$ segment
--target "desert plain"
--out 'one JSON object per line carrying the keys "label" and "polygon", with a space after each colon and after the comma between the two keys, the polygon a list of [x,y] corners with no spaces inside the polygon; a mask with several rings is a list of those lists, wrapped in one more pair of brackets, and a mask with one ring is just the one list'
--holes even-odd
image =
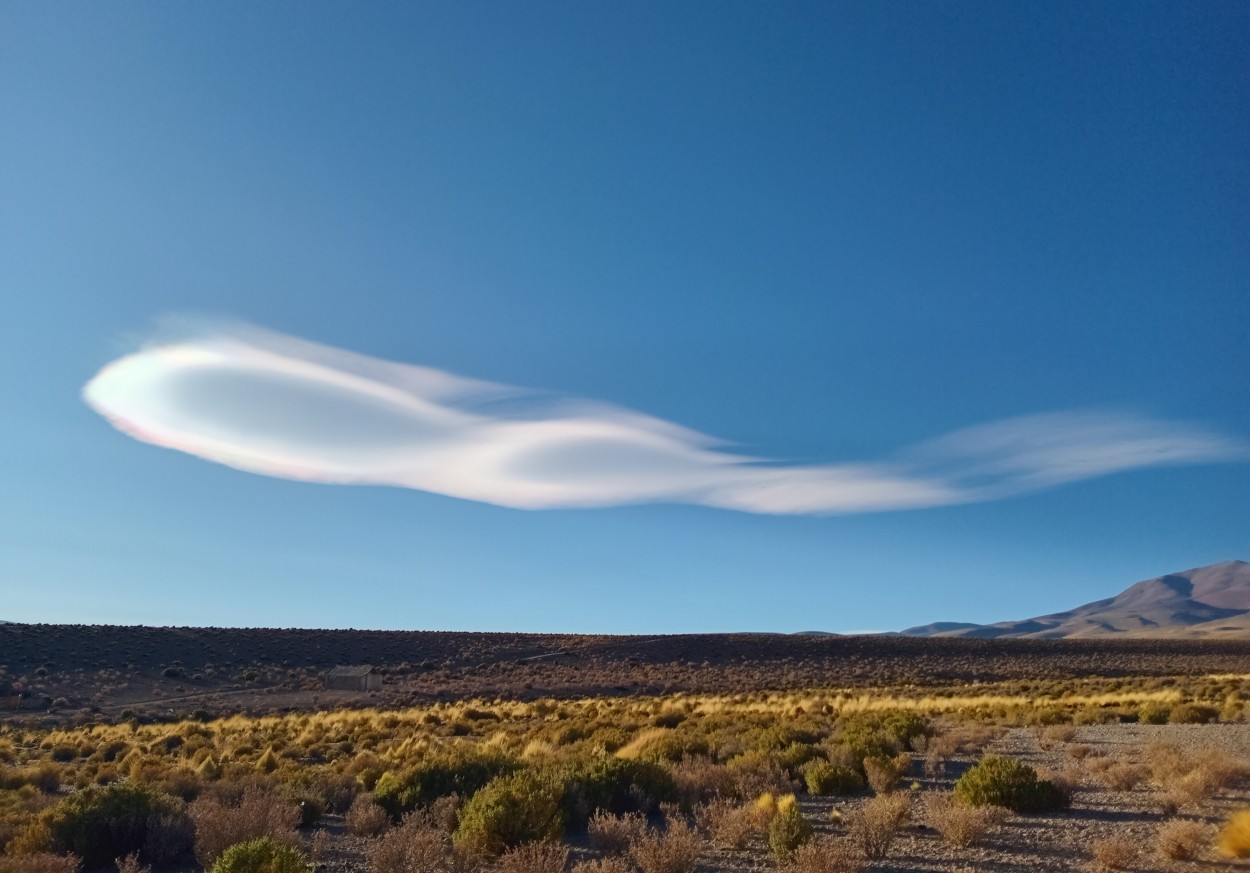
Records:
{"label": "desert plain", "polygon": [[[685,635],[655,637],[25,625],[0,625],[0,870],[38,873],[76,869],[239,870],[239,844],[264,852],[271,873],[451,873],[700,873],[881,871],[1156,870],[1235,869],[1245,864],[1237,814],[1250,807],[1250,640],[1101,638],[1066,640],[755,634]],[[374,689],[327,688],[327,674],[337,666],[373,667]]]}

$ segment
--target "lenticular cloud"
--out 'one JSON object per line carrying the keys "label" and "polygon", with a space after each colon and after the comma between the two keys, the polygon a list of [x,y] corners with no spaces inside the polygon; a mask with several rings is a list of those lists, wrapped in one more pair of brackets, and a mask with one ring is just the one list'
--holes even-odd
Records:
{"label": "lenticular cloud", "polygon": [[135,438],[254,473],[305,481],[399,486],[514,508],[598,507],[655,502],[685,503],[773,514],[828,514],[920,508],[988,500],[1135,468],[1245,458],[1241,444],[1193,427],[1126,414],[1056,413],[1011,419],[958,431],[878,461],[819,464],[781,464],[728,451],[718,441],[668,422],[610,405],[547,395],[413,365],[389,362],[249,327],[232,327],[173,341],[157,341],[104,367],[83,389],[85,401],[117,428]]}

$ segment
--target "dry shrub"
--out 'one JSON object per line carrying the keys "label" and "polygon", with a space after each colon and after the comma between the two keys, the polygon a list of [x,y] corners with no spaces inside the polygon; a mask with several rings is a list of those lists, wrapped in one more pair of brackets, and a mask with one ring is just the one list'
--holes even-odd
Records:
{"label": "dry shrub", "polygon": [[1076,728],[1071,725],[1063,724],[1056,724],[1047,726],[1041,730],[1041,739],[1054,743],[1070,743],[1076,736]]}
{"label": "dry shrub", "polygon": [[1102,773],[1116,764],[1115,760],[1108,756],[1088,757],[1084,762],[1085,770],[1096,777],[1100,777]]}
{"label": "dry shrub", "polygon": [[744,755],[732,760],[727,770],[733,778],[733,795],[744,798],[756,797],[764,793],[785,794],[795,791],[797,783],[781,765],[771,758],[760,758]]}
{"label": "dry shrub", "polygon": [[573,866],[571,873],[634,873],[633,867],[623,857],[610,857],[601,859],[580,861]]}
{"label": "dry shrub", "polygon": [[1143,759],[1149,769],[1152,779],[1161,784],[1166,784],[1175,777],[1181,775],[1185,772],[1185,756],[1180,747],[1173,743],[1155,741],[1146,745],[1143,751]]}
{"label": "dry shrub", "polygon": [[296,827],[300,819],[300,809],[275,793],[252,787],[245,790],[236,805],[232,805],[223,797],[204,797],[190,805],[189,814],[195,828],[194,853],[197,861],[207,869],[228,847],[262,837],[269,837],[280,843],[293,845],[297,843]]}
{"label": "dry shrub", "polygon": [[499,859],[498,868],[499,873],[564,873],[569,859],[569,848],[553,842],[533,842],[518,846],[504,853]]}
{"label": "dry shrub", "polygon": [[867,758],[862,762],[869,785],[876,794],[886,794],[894,791],[901,777],[909,768],[911,764],[911,758],[909,754],[903,753],[891,758]]}
{"label": "dry shrub", "polygon": [[81,861],[74,855],[60,855],[48,853],[33,853],[16,856],[0,856],[0,873],[78,873],[81,867]]}
{"label": "dry shrub", "polygon": [[695,810],[696,824],[699,830],[714,844],[723,848],[737,850],[745,848],[753,835],[760,831],[759,816],[753,806],[738,804],[726,798],[716,798]]}
{"label": "dry shrub", "polygon": [[345,819],[346,827],[353,835],[365,837],[376,836],[386,830],[390,823],[389,815],[369,795],[359,795],[353,802],[346,815]]}
{"label": "dry shrub", "polygon": [[958,737],[948,732],[933,736],[928,738],[926,746],[923,767],[925,775],[930,778],[935,778],[944,774],[946,769],[946,760],[954,756],[959,750]]}
{"label": "dry shrub", "polygon": [[119,873],[151,873],[151,867],[140,864],[138,853],[132,853],[122,858],[115,861]]}
{"label": "dry shrub", "polygon": [[960,740],[958,735],[949,731],[932,736],[927,739],[925,751],[926,756],[933,756],[941,758],[949,758],[958,753],[960,746]]}
{"label": "dry shrub", "polygon": [[603,810],[598,810],[591,818],[588,824],[588,833],[590,844],[593,848],[607,855],[622,855],[629,851],[630,846],[646,833],[647,825],[645,817],[639,813],[628,813],[621,815],[613,815]]}
{"label": "dry shrub", "polygon": [[1218,847],[1221,853],[1227,857],[1242,858],[1250,857],[1250,808],[1235,813],[1231,815],[1220,832],[1218,842]]}
{"label": "dry shrub", "polygon": [[1219,710],[1215,707],[1197,703],[1182,703],[1171,708],[1168,715],[1168,724],[1205,724],[1218,720]]}
{"label": "dry shrub", "polygon": [[31,785],[45,793],[52,793],[58,790],[62,781],[62,769],[49,761],[40,764],[19,769],[6,768],[0,771],[0,790],[16,790],[26,785]]}
{"label": "dry shrub", "polygon": [[312,835],[310,843],[310,854],[314,861],[324,861],[328,856],[331,845],[331,835],[324,829],[317,829]]}
{"label": "dry shrub", "polygon": [[679,795],[691,803],[706,803],[718,796],[734,795],[737,787],[735,776],[729,769],[704,756],[693,756],[669,765],[668,769],[676,784]]}
{"label": "dry shrub", "polygon": [[1184,794],[1173,789],[1166,789],[1155,794],[1153,800],[1158,811],[1165,816],[1174,816],[1187,804],[1187,799]]}
{"label": "dry shrub", "polygon": [[1115,836],[1094,841],[1091,845],[1092,856],[1100,867],[1113,870],[1121,870],[1128,869],[1137,858],[1138,850],[1136,843],[1125,837]]}
{"label": "dry shrub", "polygon": [[188,816],[167,813],[156,816],[149,820],[148,827],[142,854],[147,861],[159,867],[171,864],[180,859],[193,844],[194,836],[194,824]]}
{"label": "dry shrub", "polygon": [[908,814],[910,805],[908,796],[904,794],[884,794],[873,797],[865,803],[851,821],[849,828],[849,839],[870,860],[877,860],[885,857],[897,833]]}
{"label": "dry shrub", "polygon": [[1067,747],[1066,751],[1068,755],[1077,760],[1083,760],[1094,755],[1095,751],[1094,747],[1086,744],[1074,744]]}
{"label": "dry shrub", "polygon": [[453,846],[445,856],[440,867],[432,868],[428,873],[478,873],[485,869],[486,860],[483,856],[472,851]]}
{"label": "dry shrub", "polygon": [[1164,789],[1159,804],[1167,811],[1200,804],[1221,791],[1233,787],[1246,777],[1248,770],[1246,762],[1217,747],[1206,747],[1187,754],[1174,744],[1152,743],[1146,748],[1145,757],[1152,780]]}
{"label": "dry shrub", "polygon": [[1212,785],[1201,772],[1196,771],[1189,774],[1174,785],[1171,790],[1174,796],[1185,806],[1197,806],[1203,804],[1213,796]]}
{"label": "dry shrub", "polygon": [[374,841],[369,850],[369,860],[372,873],[428,873],[439,869],[447,853],[447,835],[431,824],[427,817],[417,814],[409,814],[398,826],[388,831]]}
{"label": "dry shrub", "polygon": [[1099,778],[1106,787],[1113,791],[1130,791],[1147,778],[1147,769],[1143,766],[1122,761],[1114,763],[1102,770]]}
{"label": "dry shrub", "polygon": [[866,866],[865,861],[844,841],[825,836],[816,838],[796,849],[789,857],[783,869],[789,873],[860,873]]}
{"label": "dry shrub", "polygon": [[1211,828],[1198,822],[1183,820],[1173,820],[1161,824],[1157,833],[1157,844],[1159,852],[1168,859],[1184,861],[1197,859],[1201,855],[1203,847],[1211,843]]}
{"label": "dry shrub", "polygon": [[343,774],[319,773],[310,773],[307,777],[307,790],[322,801],[326,811],[344,815],[359,792],[360,784],[354,777]]}
{"label": "dry shrub", "polygon": [[1054,789],[1063,800],[1063,805],[1069,805],[1076,794],[1080,789],[1083,781],[1083,774],[1079,766],[1070,763],[1060,769],[1041,767],[1037,770],[1039,779],[1050,782]]}
{"label": "dry shrub", "polygon": [[962,724],[945,734],[946,741],[953,745],[954,752],[966,755],[979,755],[987,747],[1006,733],[1006,729],[998,726],[993,726],[969,724]]}
{"label": "dry shrub", "polygon": [[457,792],[437,798],[432,802],[428,808],[429,819],[433,824],[449,834],[455,831],[459,823],[459,811],[463,804],[463,799]]}
{"label": "dry shrub", "polygon": [[923,797],[926,824],[936,830],[946,842],[964,849],[979,844],[987,832],[1003,817],[996,807],[971,807],[961,804],[950,794],[931,792]]}
{"label": "dry shrub", "polygon": [[1165,786],[1157,799],[1157,804],[1161,810],[1168,814],[1174,814],[1178,810],[1203,804],[1213,793],[1210,785],[1202,773],[1195,771],[1177,778]]}
{"label": "dry shrub", "polygon": [[1193,770],[1200,774],[1203,781],[1213,794],[1221,790],[1233,787],[1250,773],[1250,769],[1245,761],[1220,748],[1212,746],[1197,750],[1192,756]]}
{"label": "dry shrub", "polygon": [[662,832],[648,830],[635,841],[630,850],[630,856],[642,873],[691,873],[696,867],[702,851],[702,841],[695,830],[678,819],[670,818],[666,830]]}

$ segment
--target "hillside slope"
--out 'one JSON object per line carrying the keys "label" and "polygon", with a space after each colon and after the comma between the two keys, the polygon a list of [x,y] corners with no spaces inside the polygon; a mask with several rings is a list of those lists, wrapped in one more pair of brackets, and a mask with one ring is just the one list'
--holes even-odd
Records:
{"label": "hillside slope", "polygon": [[1206,637],[1238,638],[1250,636],[1250,563],[1235,560],[1166,575],[1136,583],[1114,597],[1088,603],[1070,610],[1017,621],[1007,621],[984,625],[952,622],[942,622],[906,629],[900,634],[908,636],[932,637],[1065,639],[1113,636],[1201,638]]}

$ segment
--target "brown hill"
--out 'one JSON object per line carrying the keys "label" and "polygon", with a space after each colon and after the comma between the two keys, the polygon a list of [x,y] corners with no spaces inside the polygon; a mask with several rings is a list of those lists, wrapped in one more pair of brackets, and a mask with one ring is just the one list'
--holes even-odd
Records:
{"label": "brown hill", "polygon": [[1115,636],[1200,638],[1205,637],[1241,638],[1250,637],[1250,562],[1229,561],[1138,582],[1114,597],[1096,601],[1070,610],[1018,621],[1006,621],[985,625],[945,622],[907,629],[901,632],[905,636],[1000,639],[1008,638],[1062,639]]}

